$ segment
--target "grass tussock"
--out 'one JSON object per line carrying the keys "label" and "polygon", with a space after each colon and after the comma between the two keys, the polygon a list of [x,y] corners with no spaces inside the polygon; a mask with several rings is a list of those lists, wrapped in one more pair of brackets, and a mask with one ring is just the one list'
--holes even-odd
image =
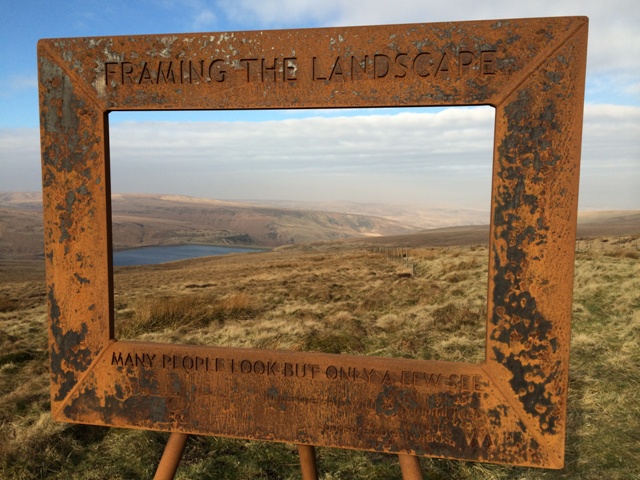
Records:
{"label": "grass tussock", "polygon": [[177,331],[185,331],[207,327],[213,323],[220,325],[227,321],[240,321],[251,318],[258,310],[250,296],[244,292],[233,292],[219,297],[215,296],[207,297],[200,295],[184,295],[172,297],[150,298],[145,298],[136,302],[131,310],[126,308],[117,323],[117,337],[122,338],[134,338],[150,332]]}
{"label": "grass tussock", "polygon": [[[411,275],[406,277],[406,263],[353,247],[341,248],[320,245],[261,254],[182,262],[159,266],[116,269],[116,335],[121,338],[180,343],[313,351],[472,362],[482,362],[484,355],[488,250],[484,247],[410,249]],[[576,262],[568,409],[566,468],[553,471],[422,458],[423,478],[488,479],[640,479],[640,266],[632,240],[598,242],[578,253]],[[41,278],[12,278],[0,281],[0,298],[11,299],[0,306],[0,479],[151,479],[167,440],[166,433],[63,424],[51,421],[43,284]],[[296,446],[212,437],[190,437],[176,479],[300,479]],[[396,456],[322,448],[317,450],[321,480],[354,479],[402,479]]]}

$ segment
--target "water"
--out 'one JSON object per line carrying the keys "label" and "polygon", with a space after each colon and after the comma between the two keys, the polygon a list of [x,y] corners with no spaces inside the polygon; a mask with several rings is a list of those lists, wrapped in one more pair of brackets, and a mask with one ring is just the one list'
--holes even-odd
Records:
{"label": "water", "polygon": [[175,246],[157,246],[132,249],[117,251],[113,251],[113,266],[125,266],[159,264],[172,261],[209,256],[225,255],[231,253],[240,253],[255,252],[257,249],[253,249],[238,247],[228,247],[204,245],[179,245]]}

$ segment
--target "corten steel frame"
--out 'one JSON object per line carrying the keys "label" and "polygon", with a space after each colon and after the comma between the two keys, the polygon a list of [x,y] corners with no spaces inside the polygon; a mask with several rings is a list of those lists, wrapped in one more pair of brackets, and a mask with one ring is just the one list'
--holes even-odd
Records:
{"label": "corten steel frame", "polygon": [[[47,286],[53,418],[61,421],[222,436],[553,468],[563,467],[576,217],[588,22],[586,17],[547,18],[344,28],[41,40],[38,45]],[[496,108],[485,362],[476,364],[296,352],[118,341],[114,336],[113,311],[108,115],[110,111],[320,108],[491,105]]]}

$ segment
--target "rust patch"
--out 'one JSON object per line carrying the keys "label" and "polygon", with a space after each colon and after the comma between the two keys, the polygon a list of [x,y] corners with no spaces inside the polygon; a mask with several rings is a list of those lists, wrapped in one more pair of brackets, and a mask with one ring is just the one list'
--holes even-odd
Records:
{"label": "rust patch", "polygon": [[[559,468],[563,466],[574,249],[588,20],[583,17],[546,18],[343,28],[40,40],[38,44],[42,163],[53,413],[57,420],[125,427],[153,429],[541,467]],[[482,104],[496,107],[486,355],[483,365],[339,355],[168,345],[116,341],[113,337],[108,113],[115,110],[317,108],[445,106]]]}

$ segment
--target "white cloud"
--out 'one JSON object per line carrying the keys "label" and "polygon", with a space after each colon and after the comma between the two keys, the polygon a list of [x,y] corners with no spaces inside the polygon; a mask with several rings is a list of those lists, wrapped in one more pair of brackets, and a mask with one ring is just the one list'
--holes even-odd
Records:
{"label": "white cloud", "polygon": [[319,2],[292,0],[263,0],[259,1],[249,0],[230,0],[218,2],[218,7],[223,10],[230,20],[241,23],[253,22],[267,26],[275,26],[280,27],[297,23],[302,24],[316,24],[320,23],[329,24],[342,14],[344,7],[342,2],[331,0]]}
{"label": "white cloud", "polygon": [[[378,201],[400,203],[416,202],[451,206],[488,208],[493,127],[493,109],[486,108],[449,108],[439,112],[415,110],[385,115],[383,110],[368,111],[364,116],[355,111],[322,111],[322,116],[253,122],[247,120],[195,122],[119,122],[111,125],[112,171],[114,191],[182,194],[214,198]],[[580,199],[582,208],[611,209],[640,208],[640,145],[637,126],[640,122],[640,108],[611,105],[586,105],[584,119]],[[0,130],[0,191],[37,190],[41,189],[39,138],[38,128]]]}
{"label": "white cloud", "polygon": [[634,103],[640,102],[636,84],[640,74],[640,21],[640,2],[633,0],[539,0],[535,2],[515,2],[511,0],[496,0],[489,2],[478,2],[474,0],[429,1],[421,0],[327,0],[320,2],[313,0],[264,0],[259,2],[240,0],[219,3],[220,8],[234,22],[250,21],[268,28],[292,28],[309,26],[366,25],[405,23],[424,23],[511,18],[566,16],[588,16],[590,20],[588,54],[588,82],[597,81],[619,88],[634,96]]}
{"label": "white cloud", "polygon": [[631,80],[628,84],[623,87],[623,92],[626,94],[634,96],[638,98],[640,98],[640,80],[639,82],[637,78],[634,78],[632,82]]}
{"label": "white cloud", "polygon": [[34,75],[13,75],[9,77],[9,87],[13,90],[26,90],[34,88],[38,88],[38,78]]}
{"label": "white cloud", "polygon": [[[112,128],[114,185],[126,191],[136,191],[130,179],[141,178],[128,173],[127,166],[133,161],[144,165],[144,176],[157,186],[166,185],[169,178],[173,187],[184,189],[181,193],[228,198],[264,198],[281,199],[295,194],[298,199],[321,200],[334,199],[364,201],[380,198],[390,201],[394,198],[469,206],[484,202],[488,197],[493,139],[493,110],[486,108],[452,108],[433,113],[412,110],[390,116],[379,110],[374,114],[353,116],[354,112],[331,111],[334,116],[313,116],[309,118],[265,121],[121,124]],[[640,157],[637,126],[640,122],[640,107],[624,107],[612,105],[586,105],[584,120],[581,205],[587,208],[640,208]]]}
{"label": "white cloud", "polygon": [[251,121],[178,123],[167,122],[123,123],[111,127],[113,179],[114,190],[135,191],[136,175],[129,172],[130,164],[144,165],[144,176],[157,186],[165,185],[183,189],[182,193],[236,199],[257,198],[288,199],[295,193],[299,199],[373,201],[381,197],[389,198],[400,195],[416,201],[437,201],[437,193],[449,182],[449,189],[441,203],[455,204],[456,184],[466,182],[472,185],[465,192],[465,196],[488,198],[493,138],[493,108],[449,108],[438,113],[401,112],[390,116],[381,111],[354,116],[351,110],[346,117],[338,110],[332,118],[326,116],[256,122]]}
{"label": "white cloud", "polygon": [[640,145],[638,125],[640,124],[640,107],[609,105],[586,105],[584,117],[580,196],[581,208],[613,209],[618,208],[640,208]]}
{"label": "white cloud", "polygon": [[216,30],[220,29],[220,17],[215,13],[221,9],[214,2],[203,0],[146,0],[152,4],[152,8],[161,7],[171,19],[171,21],[177,19],[182,23],[185,30],[195,32]]}
{"label": "white cloud", "polygon": [[[390,116],[383,113],[354,116],[312,117],[301,119],[276,120],[259,122],[252,121],[179,123],[152,122],[137,125],[135,136],[136,141],[132,142],[133,124],[120,124],[112,128],[112,148],[116,151],[126,148],[125,143],[134,143],[138,152],[151,156],[180,156],[192,151],[195,158],[211,158],[214,152],[224,152],[223,164],[241,161],[256,167],[265,164],[267,160],[293,168],[312,166],[319,169],[326,163],[358,165],[366,158],[379,158],[381,163],[388,164],[406,163],[417,158],[433,162],[436,156],[442,154],[450,155],[476,149],[478,144],[492,145],[492,108],[468,108],[448,109],[435,114],[405,112]],[[165,139],[162,145],[156,145],[157,137]]]}
{"label": "white cloud", "polygon": [[39,128],[0,128],[0,173],[0,191],[37,191],[41,189],[40,145],[39,138]]}
{"label": "white cloud", "polygon": [[196,31],[207,30],[215,26],[217,22],[217,18],[215,14],[209,9],[203,9],[198,11],[194,14],[194,18],[192,24],[192,28]]}
{"label": "white cloud", "polygon": [[635,163],[640,165],[640,143],[638,126],[640,122],[640,107],[612,105],[589,105],[585,105],[583,135],[583,163],[603,165],[621,163]]}

